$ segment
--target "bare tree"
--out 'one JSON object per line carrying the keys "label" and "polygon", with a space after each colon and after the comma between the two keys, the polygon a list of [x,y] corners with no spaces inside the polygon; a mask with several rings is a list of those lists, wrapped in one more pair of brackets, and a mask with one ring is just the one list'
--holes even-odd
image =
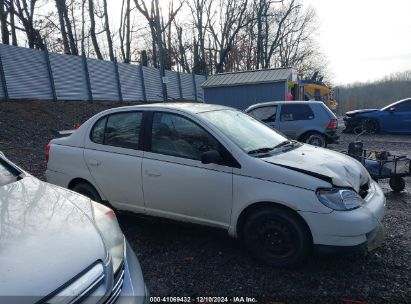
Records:
{"label": "bare tree", "polygon": [[126,63],[130,63],[131,61],[131,21],[130,14],[131,16],[130,0],[123,0],[122,2],[121,15],[120,26],[119,30],[120,46],[120,50],[123,58],[123,62]]}
{"label": "bare tree", "polygon": [[65,27],[64,11],[63,6],[65,6],[65,0],[55,0],[58,14],[59,18],[60,29],[62,38],[64,53],[69,54],[70,54],[70,48],[67,35],[66,26]]}
{"label": "bare tree", "polygon": [[10,23],[10,24],[12,40],[12,45],[17,46],[17,39],[15,21],[14,4],[13,0],[12,2],[11,0],[9,4]]}
{"label": "bare tree", "polygon": [[90,34],[95,53],[98,59],[102,60],[103,58],[102,54],[101,53],[97,38],[96,29],[95,14],[94,1],[92,0],[88,0],[89,8],[90,29]]}
{"label": "bare tree", "polygon": [[9,37],[10,33],[8,29],[7,18],[7,13],[4,0],[0,0],[0,21],[1,25],[2,43],[5,44],[9,44],[10,42],[10,41]]}
{"label": "bare tree", "polygon": [[[12,0],[5,0],[5,2],[10,9],[10,13],[14,13],[20,21],[23,27],[18,29],[24,31],[27,37],[27,41],[30,48],[46,49],[45,48],[44,42],[39,30],[35,26],[35,19],[34,21],[37,0],[14,0],[14,4]],[[16,28],[18,27],[15,25],[13,26]]]}
{"label": "bare tree", "polygon": [[[158,66],[157,59],[157,54],[158,52],[158,57],[164,57],[163,41],[162,37],[164,32],[170,27],[177,14],[180,10],[183,5],[183,2],[180,2],[176,9],[171,8],[167,22],[160,23],[162,19],[158,3],[158,0],[151,0],[151,9],[149,10],[143,0],[134,0],[135,5],[138,10],[145,18],[149,25],[150,31],[152,38],[152,56],[153,66],[156,67]],[[160,68],[164,62],[160,59]]]}
{"label": "bare tree", "polygon": [[[217,7],[207,9],[207,17],[209,25],[209,30],[213,38],[214,46],[217,53],[218,59],[216,63],[216,72],[219,73],[224,71],[227,57],[231,50],[232,50],[233,44],[237,35],[240,31],[242,29],[252,22],[252,17],[247,10],[248,6],[248,0],[220,0]],[[218,19],[217,16],[221,16]]]}
{"label": "bare tree", "polygon": [[206,53],[205,42],[206,30],[209,25],[210,19],[207,18],[206,12],[211,10],[211,7],[214,1],[215,0],[195,0],[187,2],[190,9],[193,20],[193,24],[196,31],[196,41],[198,41],[193,50],[194,54],[197,54],[193,66],[195,72],[199,74],[208,74],[208,69],[206,59]]}
{"label": "bare tree", "polygon": [[104,24],[107,40],[108,47],[110,60],[113,61],[115,61],[115,59],[113,47],[113,43],[112,39],[111,34],[109,23],[109,17],[107,9],[107,0],[103,0],[103,8],[104,20]]}

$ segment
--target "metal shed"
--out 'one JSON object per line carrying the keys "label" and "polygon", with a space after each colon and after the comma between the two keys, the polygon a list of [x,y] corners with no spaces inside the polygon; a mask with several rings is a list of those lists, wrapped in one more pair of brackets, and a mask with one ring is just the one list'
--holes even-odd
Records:
{"label": "metal shed", "polygon": [[234,107],[240,109],[244,109],[253,104],[261,102],[285,100],[287,95],[290,91],[289,82],[297,82],[297,74],[295,70],[291,68],[279,68],[275,69],[255,70],[252,71],[237,72],[217,74],[209,77],[202,85],[204,93],[204,102],[218,104]]}

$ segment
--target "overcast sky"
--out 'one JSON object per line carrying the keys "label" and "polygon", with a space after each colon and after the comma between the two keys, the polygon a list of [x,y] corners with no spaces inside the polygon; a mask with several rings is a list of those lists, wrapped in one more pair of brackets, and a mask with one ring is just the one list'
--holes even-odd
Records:
{"label": "overcast sky", "polygon": [[[318,43],[323,52],[327,57],[330,64],[330,70],[334,84],[351,83],[357,81],[366,81],[380,78],[391,73],[411,70],[411,0],[300,0],[305,5],[311,5],[316,9],[319,21]],[[110,12],[120,16],[120,0],[109,0]],[[162,5],[167,6],[169,0],[159,0]]]}
{"label": "overcast sky", "polygon": [[347,83],[377,79],[391,73],[411,69],[411,0],[303,0],[303,3],[310,4],[316,9],[320,24],[320,34],[318,38],[319,43],[328,58],[335,83]]}

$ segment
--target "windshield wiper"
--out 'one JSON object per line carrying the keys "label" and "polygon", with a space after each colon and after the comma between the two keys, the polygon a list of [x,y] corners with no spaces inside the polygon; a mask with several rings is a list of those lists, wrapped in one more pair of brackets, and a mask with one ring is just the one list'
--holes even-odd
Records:
{"label": "windshield wiper", "polygon": [[261,148],[249,151],[248,153],[249,155],[254,154],[266,153],[274,149],[276,147],[264,147],[262,148]]}
{"label": "windshield wiper", "polygon": [[273,147],[265,147],[252,150],[248,152],[249,155],[256,154],[267,153],[278,148],[288,146],[293,147],[298,144],[298,142],[293,140],[286,140]]}
{"label": "windshield wiper", "polygon": [[274,149],[277,148],[291,144],[294,144],[294,142],[289,140],[286,140],[282,142],[274,147]]}

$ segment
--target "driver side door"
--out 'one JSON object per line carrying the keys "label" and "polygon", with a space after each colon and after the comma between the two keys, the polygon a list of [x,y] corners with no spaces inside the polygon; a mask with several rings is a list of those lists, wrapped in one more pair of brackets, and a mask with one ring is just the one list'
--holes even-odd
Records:
{"label": "driver side door", "polygon": [[218,164],[203,164],[201,160],[202,153],[212,150],[219,151],[222,156],[228,152],[215,138],[202,127],[192,120],[179,114],[164,112],[154,112],[149,120],[149,127],[146,136],[148,145],[145,149],[142,167],[143,188],[146,213],[155,216],[165,217],[177,220],[204,224],[228,229],[232,206],[232,167],[224,163]]}
{"label": "driver side door", "polygon": [[381,119],[382,129],[387,132],[409,134],[411,134],[411,100],[407,100],[397,104],[391,108],[384,111],[383,115],[383,119]]}

